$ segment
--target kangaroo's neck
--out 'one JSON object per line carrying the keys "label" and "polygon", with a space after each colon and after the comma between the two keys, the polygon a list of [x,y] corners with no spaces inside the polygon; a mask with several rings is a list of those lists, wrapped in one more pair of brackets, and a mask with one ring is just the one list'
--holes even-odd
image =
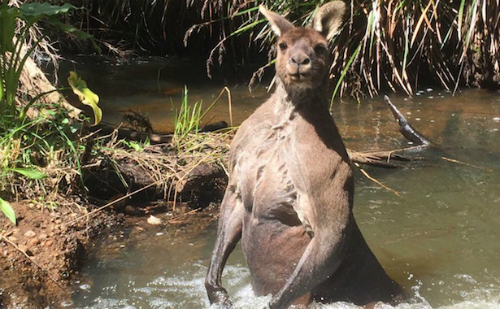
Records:
{"label": "kangaroo's neck", "polygon": [[319,86],[315,88],[303,89],[297,89],[286,85],[277,77],[276,88],[274,95],[275,104],[274,111],[275,115],[279,118],[285,118],[290,121],[297,113],[308,113],[313,112],[324,113],[328,113],[327,84],[326,80]]}

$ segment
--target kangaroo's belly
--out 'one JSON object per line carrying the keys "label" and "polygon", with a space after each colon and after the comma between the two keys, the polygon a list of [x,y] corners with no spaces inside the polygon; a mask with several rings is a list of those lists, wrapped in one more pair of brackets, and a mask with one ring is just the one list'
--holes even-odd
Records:
{"label": "kangaroo's belly", "polygon": [[310,238],[306,232],[302,225],[289,226],[279,221],[265,219],[257,221],[248,216],[245,220],[245,226],[242,237],[242,244],[248,266],[250,270],[252,279],[252,284],[255,294],[260,295],[275,294],[281,289],[294,270],[306,247],[310,243]]}

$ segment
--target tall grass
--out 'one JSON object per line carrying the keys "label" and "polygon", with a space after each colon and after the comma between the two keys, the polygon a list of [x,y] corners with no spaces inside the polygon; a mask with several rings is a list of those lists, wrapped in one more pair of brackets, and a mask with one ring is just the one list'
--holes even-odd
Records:
{"label": "tall grass", "polygon": [[[184,51],[182,39],[189,26],[200,21],[199,13],[201,9],[199,1],[183,0],[179,1],[161,0],[150,1],[140,0],[115,0],[111,1],[93,0],[51,0],[50,2],[59,4],[68,2],[85,10],[76,11],[67,17],[67,21],[84,31],[93,35],[104,49],[110,53],[125,58],[135,53],[146,53],[160,55],[179,53]],[[72,34],[63,35],[57,34],[56,37],[61,43],[62,48],[80,52],[89,46],[76,39]],[[208,37],[202,37],[198,42],[202,42]],[[94,52],[91,48],[86,51]]]}
{"label": "tall grass", "polygon": [[[496,0],[449,1],[433,0],[418,0],[414,1],[402,0],[350,0],[350,9],[346,17],[343,29],[333,41],[331,76],[335,82],[334,96],[353,95],[358,97],[365,94],[375,96],[383,89],[399,90],[411,95],[422,85],[438,83],[447,90],[454,91],[461,85],[488,85],[500,88],[500,1]],[[262,24],[263,19],[255,8],[260,4],[264,4],[272,10],[285,15],[297,25],[305,25],[310,21],[315,11],[324,1],[314,0],[306,2],[294,1],[279,2],[264,0],[258,0],[250,2],[242,0],[230,1],[205,1],[201,15],[205,14],[207,21],[194,26],[186,33],[189,35],[203,27],[220,27],[218,32],[224,34],[211,51],[207,62],[210,67],[216,60],[220,63],[226,47],[237,37],[250,42],[259,37],[262,48],[269,48],[272,36],[266,24]]]}
{"label": "tall grass", "polygon": [[[203,102],[190,103],[188,97],[188,88],[185,87],[180,108],[176,112],[176,116],[174,120],[174,129],[172,141],[179,152],[185,151],[187,148],[189,152],[195,149],[202,149],[205,142],[203,137],[199,138],[191,138],[195,136],[199,135],[205,116],[209,113],[225,92],[227,93],[228,99],[228,105],[231,127],[232,125],[232,111],[231,92],[227,87],[223,88],[219,94],[214,100],[213,102],[206,107],[203,107]],[[198,145],[192,141],[198,140],[199,145]]]}
{"label": "tall grass", "polygon": [[[500,4],[498,0],[345,0],[349,7],[343,29],[333,41],[331,76],[334,82],[335,96],[375,96],[382,90],[402,91],[410,95],[418,88],[428,84],[438,84],[453,92],[461,85],[489,86],[500,87]],[[119,0],[114,1],[84,0],[72,0],[73,5],[86,7],[88,10],[75,12],[72,18],[74,23],[96,35],[104,46],[119,53],[123,49],[135,52],[145,51],[160,54],[189,52],[196,57],[207,57],[207,71],[209,75],[213,67],[227,61],[244,64],[255,58],[255,50],[267,50],[272,47],[273,37],[266,22],[256,8],[262,3],[272,10],[285,15],[297,25],[307,25],[317,9],[325,0],[298,1],[242,0],[193,0],[173,1],[165,0],[149,1]],[[268,68],[272,65],[261,63]]]}

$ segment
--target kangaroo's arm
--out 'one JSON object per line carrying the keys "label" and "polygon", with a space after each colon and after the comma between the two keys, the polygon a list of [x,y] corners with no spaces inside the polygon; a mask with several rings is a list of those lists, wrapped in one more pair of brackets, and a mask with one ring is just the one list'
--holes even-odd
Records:
{"label": "kangaroo's arm", "polygon": [[223,199],[221,206],[216,243],[212,256],[205,282],[205,285],[210,303],[214,303],[226,306],[232,306],[226,289],[222,286],[221,279],[222,273],[228,257],[234,249],[236,244],[241,238],[242,228],[243,208],[242,203],[237,203],[236,194],[232,186],[228,186]]}
{"label": "kangaroo's arm", "polygon": [[[327,186],[323,185],[298,185],[298,208],[305,210],[304,218],[311,225],[313,236],[292,274],[281,289],[273,298],[269,304],[270,309],[287,308],[293,300],[312,290],[336,271],[344,258],[346,250],[345,246],[350,235],[352,215],[352,178],[346,179],[340,175],[339,179],[329,182]],[[336,187],[327,189],[328,185]]]}

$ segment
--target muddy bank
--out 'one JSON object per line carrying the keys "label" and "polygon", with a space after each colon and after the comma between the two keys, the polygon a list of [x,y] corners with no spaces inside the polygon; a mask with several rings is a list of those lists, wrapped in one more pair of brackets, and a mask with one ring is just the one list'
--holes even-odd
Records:
{"label": "muddy bank", "polygon": [[0,216],[0,226],[2,226],[0,248],[0,268],[2,272],[0,279],[0,308],[40,308],[48,306],[63,307],[70,294],[68,284],[73,276],[77,274],[82,262],[89,244],[106,230],[122,226],[124,220],[122,215],[103,212],[93,220],[73,221],[81,213],[77,213],[67,208],[53,210],[31,203],[24,202],[12,204],[18,218],[18,225],[14,226],[4,216]]}

